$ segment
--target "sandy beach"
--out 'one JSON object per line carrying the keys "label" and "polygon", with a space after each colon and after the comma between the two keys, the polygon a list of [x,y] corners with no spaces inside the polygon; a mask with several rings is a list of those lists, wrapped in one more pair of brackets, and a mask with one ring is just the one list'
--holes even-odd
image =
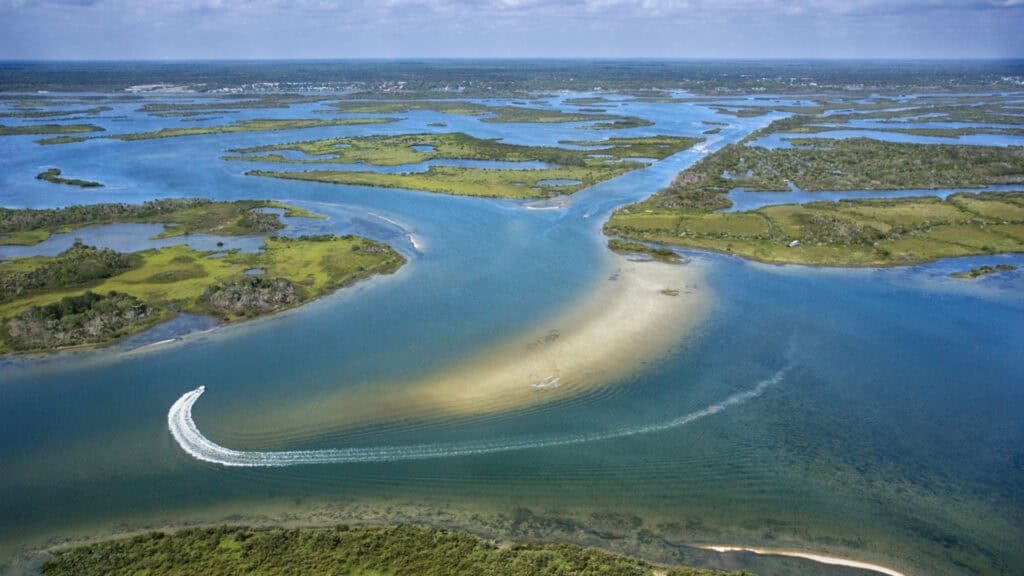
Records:
{"label": "sandy beach", "polygon": [[824,564],[854,568],[874,572],[888,576],[909,576],[904,573],[884,566],[843,558],[805,552],[789,550],[748,547],[716,546],[697,546],[700,548],[721,553],[734,552],[746,552],[761,555],[770,555],[800,558]]}
{"label": "sandy beach", "polygon": [[482,415],[523,408],[590,391],[642,370],[644,364],[660,358],[677,345],[703,317],[710,299],[703,285],[703,274],[698,264],[675,265],[651,261],[640,262],[609,254],[606,277],[567,311],[522,334],[515,335],[472,359],[408,383],[384,383],[355,390],[345,389],[261,414],[260,427],[264,433],[242,434],[248,440],[305,436],[382,422],[406,420],[430,420]]}

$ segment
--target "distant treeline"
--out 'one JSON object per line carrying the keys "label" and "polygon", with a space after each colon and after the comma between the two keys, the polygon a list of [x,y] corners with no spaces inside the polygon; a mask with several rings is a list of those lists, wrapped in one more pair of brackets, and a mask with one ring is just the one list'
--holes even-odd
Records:
{"label": "distant treeline", "polygon": [[1024,75],[1024,60],[960,61],[774,61],[566,60],[436,60],[432,61],[279,61],[189,62],[0,62],[0,91],[15,93],[46,91],[119,92],[130,86],[156,84],[193,86],[205,90],[239,88],[264,83],[279,83],[281,89],[300,91],[304,85],[324,86],[327,78],[330,85],[367,88],[404,83],[402,92],[433,91],[459,87],[462,95],[516,93],[543,90],[577,89],[591,91],[596,85],[608,90],[685,89],[699,92],[732,91],[814,91],[831,90],[898,91],[924,87],[938,90],[1011,87],[1020,89],[1007,80]]}

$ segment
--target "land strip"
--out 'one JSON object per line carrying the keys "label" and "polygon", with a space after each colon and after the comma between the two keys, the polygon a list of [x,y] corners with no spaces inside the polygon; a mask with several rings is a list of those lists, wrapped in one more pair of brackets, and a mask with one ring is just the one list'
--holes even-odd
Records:
{"label": "land strip", "polygon": [[33,245],[46,239],[53,233],[67,232],[84,226],[116,223],[160,223],[166,225],[159,237],[170,237],[198,233],[229,235],[257,234],[274,232],[284,227],[276,214],[258,211],[262,209],[280,209],[289,217],[324,218],[310,211],[270,200],[246,200],[230,202],[217,202],[205,199],[181,198],[150,201],[138,204],[109,203],[71,206],[53,209],[20,209],[0,208],[0,245]]}
{"label": "land strip", "polygon": [[[553,165],[542,169],[490,169],[471,167],[431,166],[426,172],[384,173],[368,171],[320,170],[296,172],[261,170],[249,171],[250,175],[340,184],[401,188],[459,195],[511,198],[537,198],[570,193],[644,166],[642,162],[626,160],[635,157],[660,159],[690,147],[700,140],[693,138],[661,136],[566,142],[578,148],[512,145],[456,133],[342,138],[239,149],[232,152],[251,155],[228,156],[229,160],[252,160],[290,164],[337,162],[379,165],[398,165],[440,159],[505,161],[510,162],[538,161]],[[283,151],[302,152],[305,158],[285,158]]]}
{"label": "land strip", "polygon": [[61,176],[62,172],[59,168],[50,168],[40,173],[35,178],[56,184],[71,185],[85,188],[94,187],[104,187],[102,183],[86,180],[65,178]]}
{"label": "land strip", "polygon": [[162,573],[170,576],[200,573],[210,576],[233,574],[266,575],[288,573],[376,576],[396,574],[429,574],[439,576],[474,574],[501,576],[557,576],[567,574],[586,574],[590,576],[727,576],[726,572],[678,567],[656,569],[647,562],[594,549],[567,544],[514,543],[500,545],[467,533],[407,525],[376,527],[352,527],[340,525],[328,528],[272,529],[229,527],[186,529],[170,534],[155,532],[126,539],[101,542],[57,552],[42,568],[43,576]]}
{"label": "land strip", "polygon": [[312,119],[257,119],[240,121],[232,124],[220,126],[207,126],[180,128],[164,128],[156,131],[116,135],[110,137],[126,141],[144,140],[188,136],[197,136],[215,134],[274,131],[370,124],[383,124],[398,121],[394,118],[345,118],[332,120]]}

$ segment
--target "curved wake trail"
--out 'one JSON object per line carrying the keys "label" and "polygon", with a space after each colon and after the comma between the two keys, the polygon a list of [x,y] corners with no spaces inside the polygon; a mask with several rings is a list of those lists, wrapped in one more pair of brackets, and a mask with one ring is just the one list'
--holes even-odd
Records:
{"label": "curved wake trail", "polygon": [[436,444],[404,445],[352,448],[276,451],[239,451],[224,447],[206,438],[198,428],[192,417],[192,408],[206,389],[202,386],[183,395],[173,404],[168,413],[168,427],[173,437],[183,450],[198,460],[234,467],[277,467],[310,464],[326,464],[388,462],[488,454],[517,450],[564,446],[626,437],[663,431],[679,427],[747,402],[762,395],[766,389],[780,382],[792,366],[786,366],[767,379],[760,381],[751,389],[734,394],[719,402],[698,410],[664,422],[623,428],[615,431],[507,441],[482,441]]}

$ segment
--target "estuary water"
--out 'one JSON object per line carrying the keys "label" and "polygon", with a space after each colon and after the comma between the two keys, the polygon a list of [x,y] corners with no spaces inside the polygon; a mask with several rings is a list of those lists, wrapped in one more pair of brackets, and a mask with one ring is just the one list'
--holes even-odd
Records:
{"label": "estuary water", "polygon": [[[413,520],[518,536],[592,542],[666,561],[785,574],[864,574],[808,561],[699,550],[697,544],[807,550],[882,564],[910,574],[1013,574],[1024,562],[1024,451],[1024,291],[1024,256],[952,259],[925,266],[880,270],[833,270],[756,264],[724,256],[685,251],[690,266],[701,266],[708,309],[704,322],[673,350],[610,386],[512,411],[470,417],[384,421],[349,428],[304,427],[302,419],[267,430],[260,417],[271,409],[300,414],[312,399],[347,391],[365,393],[470,359],[568,308],[597,283],[607,281],[601,224],[615,207],[647,197],[704,154],[768,124],[774,116],[741,118],[715,113],[712,103],[622,101],[613,110],[653,120],[654,126],[617,131],[582,131],[583,124],[495,124],[472,117],[421,111],[392,115],[398,123],[125,142],[102,139],[60,146],[38,146],[31,137],[0,137],[0,204],[9,207],[42,207],[187,196],[219,199],[272,198],[320,212],[327,220],[290,219],[287,231],[355,233],[390,243],[410,260],[397,274],[366,281],[283,315],[224,328],[190,316],[112,349],[42,358],[0,359],[0,561],[11,574],[32,570],[38,560],[28,552],[69,539],[191,523],[242,522],[310,523]],[[698,147],[550,204],[453,197],[413,191],[330,185],[244,176],[256,164],[221,161],[228,149],[335,136],[445,130],[529,145],[621,135],[701,135],[707,121],[726,124]],[[201,386],[189,413],[209,441],[239,451],[290,453],[334,449],[376,450],[385,457],[405,445],[443,447],[416,460],[389,458],[271,467],[227,467],[187,455],[168,431],[168,412],[183,395]],[[190,124],[175,118],[155,118],[136,111],[140,103],[120,104],[95,121],[114,134]],[[76,231],[91,242],[125,248],[160,230]],[[217,122],[270,117],[309,118],[326,105],[315,103],[284,109],[238,111]],[[951,280],[949,273],[993,262],[1015,264],[1019,270],[971,281]],[[101,181],[105,188],[83,189],[37,181],[34,174],[54,165],[68,177]],[[60,250],[54,239],[15,255]],[[443,449],[468,444],[507,447],[501,451]],[[259,239],[227,239],[243,248],[256,249]],[[546,105],[568,109],[563,97],[549,99]]]}

